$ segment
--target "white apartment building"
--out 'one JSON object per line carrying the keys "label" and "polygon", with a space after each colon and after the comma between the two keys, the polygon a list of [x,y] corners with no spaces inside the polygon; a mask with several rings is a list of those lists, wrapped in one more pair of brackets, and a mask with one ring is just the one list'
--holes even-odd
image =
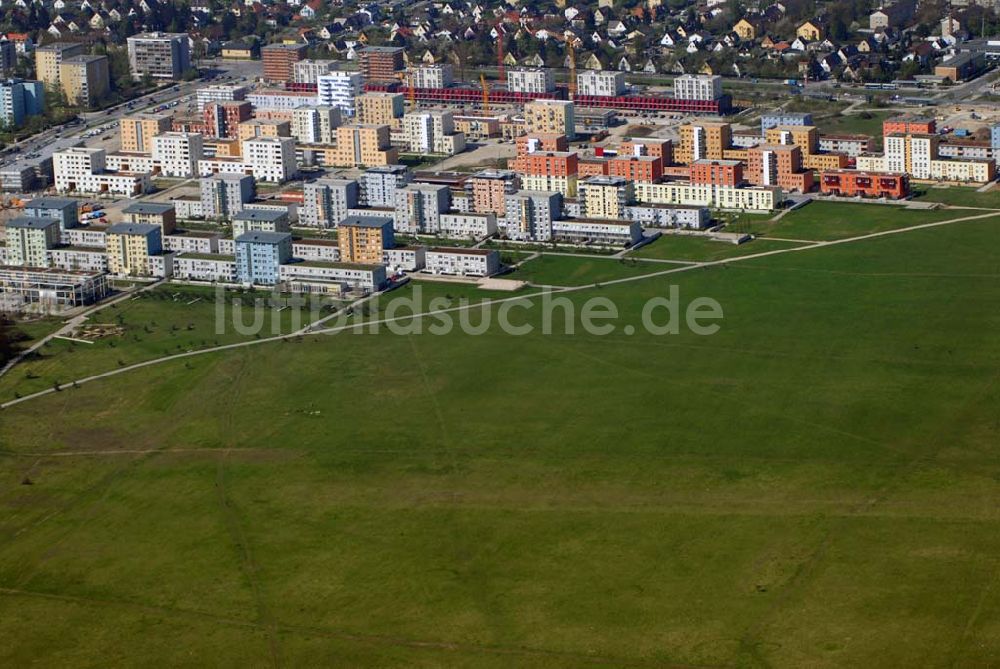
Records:
{"label": "white apartment building", "polygon": [[48,267],[48,259],[47,252],[58,242],[60,227],[58,219],[50,218],[18,217],[10,220],[6,223],[6,259],[4,264],[17,266]]}
{"label": "white apartment building", "polygon": [[473,238],[480,239],[496,234],[497,230],[497,222],[495,213],[464,213],[452,212],[441,214],[439,232],[443,236],[455,239]]}
{"label": "white apartment building", "polygon": [[300,223],[305,226],[323,228],[336,228],[347,215],[350,209],[358,206],[359,194],[359,186],[357,181],[350,179],[326,178],[303,184],[303,203],[300,209]]}
{"label": "white apartment building", "polygon": [[507,70],[507,86],[509,91],[527,93],[547,93],[555,90],[554,78],[551,70],[543,68],[514,68]]}
{"label": "white apartment building", "polygon": [[370,207],[395,207],[397,190],[401,188],[412,181],[412,173],[405,165],[390,165],[386,166],[379,166],[368,169],[359,177],[360,191],[360,201],[363,206]]}
{"label": "white apartment building", "polygon": [[622,95],[626,90],[625,73],[618,71],[603,71],[585,70],[577,74],[577,94],[610,97]]}
{"label": "white apartment building", "polygon": [[319,77],[331,73],[337,69],[337,65],[336,61],[330,60],[316,60],[306,59],[293,64],[293,76],[296,83],[316,84]]}
{"label": "white apartment building", "polygon": [[105,249],[78,247],[56,247],[48,251],[48,267],[70,271],[93,272],[106,272],[108,268],[108,256]]}
{"label": "white apartment building", "polygon": [[506,213],[504,223],[507,236],[512,239],[523,241],[550,241],[552,234],[552,222],[562,216],[562,196],[559,192],[545,191],[521,190],[505,196],[505,205]]}
{"label": "white apartment building", "polygon": [[280,183],[293,179],[297,172],[295,149],[295,139],[290,137],[261,137],[244,140],[241,145],[242,149],[242,161],[257,181]]}
{"label": "white apartment building", "polygon": [[433,248],[427,250],[425,254],[425,270],[431,273],[437,274],[486,277],[497,273],[500,269],[500,262],[499,253],[495,250],[451,248]]}
{"label": "white apartment building", "polygon": [[450,189],[445,185],[418,183],[411,183],[403,187],[396,189],[393,220],[395,232],[434,234],[439,232],[441,215],[450,209]]}
{"label": "white apartment building", "polygon": [[451,111],[430,111],[406,114],[403,118],[403,135],[409,151],[416,153],[437,153],[451,155],[465,151],[465,134],[454,131],[454,117]]}
{"label": "white apartment building", "polygon": [[199,161],[204,157],[203,150],[203,136],[198,133],[174,132],[166,132],[153,137],[152,156],[155,165],[159,167],[161,175],[167,177],[188,178],[197,175]]}
{"label": "white apartment building", "polygon": [[593,242],[618,246],[630,246],[638,242],[642,236],[641,225],[635,221],[580,219],[555,220],[552,224],[552,234],[555,239],[576,243]]}
{"label": "white apartment building", "polygon": [[251,201],[254,196],[254,177],[243,174],[220,174],[209,177],[202,178],[200,182],[200,202],[202,209],[202,215],[208,218],[226,218],[242,210],[245,204]]}
{"label": "white apartment building", "polygon": [[320,105],[318,94],[314,94],[295,91],[271,90],[261,90],[254,93],[248,94],[246,98],[251,104],[255,110],[291,110],[299,107]]}
{"label": "white apartment building", "polygon": [[334,144],[335,129],[342,124],[341,110],[337,107],[327,106],[318,106],[316,107],[303,107],[293,110],[290,129],[293,136],[300,142],[308,144]]}
{"label": "white apartment building", "polygon": [[363,76],[359,72],[341,71],[335,71],[317,77],[317,97],[319,105],[336,107],[340,109],[343,115],[350,117],[355,116],[355,99],[362,91]]}
{"label": "white apartment building", "polygon": [[444,88],[450,86],[453,82],[453,67],[449,64],[436,64],[434,65],[421,65],[413,67],[410,74],[410,80],[415,88]]}
{"label": "white apartment building", "polygon": [[105,194],[129,197],[141,194],[150,190],[151,184],[148,173],[137,174],[133,173],[124,174],[106,171],[106,151],[99,148],[73,147],[53,153],[53,171],[56,190],[60,192],[77,192],[83,194]]}
{"label": "white apartment building", "polygon": [[240,101],[245,100],[248,90],[245,86],[225,85],[212,85],[197,89],[196,94],[197,108],[199,112],[202,112],[207,104],[230,101]]}
{"label": "white apartment building", "polygon": [[677,204],[699,206],[728,210],[772,211],[782,202],[782,190],[777,187],[750,187],[746,188],[677,182],[660,183],[636,182],[634,186],[636,200],[641,203],[664,204]]}
{"label": "white apartment building", "polygon": [[675,78],[673,86],[674,90],[673,97],[680,100],[718,100],[722,94],[722,78],[718,75],[700,75],[684,74]]}

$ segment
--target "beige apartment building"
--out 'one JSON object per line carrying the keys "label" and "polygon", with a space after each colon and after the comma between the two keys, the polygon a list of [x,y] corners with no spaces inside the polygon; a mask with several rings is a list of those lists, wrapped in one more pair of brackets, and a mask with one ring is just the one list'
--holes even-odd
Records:
{"label": "beige apartment building", "polygon": [[74,56],[83,55],[85,51],[85,45],[78,43],[58,42],[38,47],[35,51],[36,78],[53,89],[57,88],[60,83],[60,66],[64,60]]}
{"label": "beige apartment building", "polygon": [[564,135],[568,138],[573,139],[575,130],[574,102],[560,100],[542,99],[526,103],[524,109],[526,127],[528,135],[543,134],[553,134]]}
{"label": "beige apartment building", "polygon": [[399,129],[404,112],[404,96],[400,93],[378,92],[368,92],[356,97],[356,119],[359,124],[386,125]]}
{"label": "beige apartment building", "polygon": [[88,107],[93,105],[107,95],[110,89],[109,72],[109,62],[107,56],[97,55],[77,55],[63,59],[59,67],[59,77],[61,88],[69,103]]}
{"label": "beige apartment building", "polygon": [[167,114],[138,114],[122,118],[120,122],[120,140],[122,152],[143,153],[150,153],[153,145],[153,137],[169,131],[171,127],[171,116]]}
{"label": "beige apartment building", "polygon": [[390,129],[388,125],[371,125],[355,124],[338,127],[336,133],[336,149],[332,153],[333,162],[337,166],[368,167],[398,164],[398,151],[390,145]]}
{"label": "beige apartment building", "polygon": [[730,148],[732,139],[730,123],[699,122],[685,125],[680,127],[680,145],[675,153],[675,160],[682,164],[689,164],[698,159],[720,160],[724,159],[724,152]]}

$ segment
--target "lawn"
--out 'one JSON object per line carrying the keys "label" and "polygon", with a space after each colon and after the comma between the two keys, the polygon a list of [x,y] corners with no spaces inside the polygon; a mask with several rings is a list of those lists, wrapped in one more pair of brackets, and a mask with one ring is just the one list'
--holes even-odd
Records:
{"label": "lawn", "polygon": [[674,260],[688,262],[706,262],[770,251],[794,248],[801,245],[797,243],[762,239],[758,239],[740,244],[714,240],[703,237],[665,234],[653,242],[631,252],[632,257],[652,259]]}
{"label": "lawn", "polygon": [[[232,300],[241,294],[229,292],[222,332],[217,332],[217,320],[214,288],[169,285],[140,293],[136,297],[102,309],[89,318],[88,324],[103,324],[122,327],[122,331],[89,343],[59,339],[50,340],[36,354],[0,379],[0,402],[12,399],[18,394],[24,395],[94,373],[169,354],[256,338],[256,334],[242,334],[233,327]],[[260,337],[290,333],[309,322],[310,311],[289,307],[277,311],[269,308],[262,311]],[[39,337],[58,328],[60,322],[49,319],[47,327],[41,323],[20,328],[32,337]],[[269,298],[265,293],[250,294],[242,299]],[[254,319],[247,313],[244,321],[250,325]]]}
{"label": "lawn", "polygon": [[[578,304],[594,296],[609,298],[621,312],[612,335],[541,334],[539,310],[517,309],[510,318],[537,326],[531,335],[506,335],[493,323],[484,334],[308,336],[299,343],[271,343],[154,366],[27,402],[1,413],[0,433],[0,660],[5,666],[188,665],[192,664],[373,667],[990,666],[1000,654],[1000,589],[994,587],[1000,551],[1000,467],[997,432],[1000,295],[996,259],[1000,225],[991,220],[934,228],[563,294]],[[701,295],[719,301],[726,314],[717,335],[628,333],[618,323],[637,324],[647,299],[667,295],[676,284],[684,307]]]}
{"label": "lawn", "polygon": [[924,186],[918,186],[919,192],[915,198],[921,201],[938,202],[951,205],[1000,209],[1000,189],[996,188],[986,192],[980,193],[975,188],[963,187],[931,188]]}
{"label": "lawn", "polygon": [[873,150],[877,149],[881,141],[883,121],[893,114],[889,112],[873,112],[872,111],[848,114],[838,114],[823,118],[821,125],[823,132],[827,134],[863,134],[872,136],[877,143]]}
{"label": "lawn", "polygon": [[578,286],[607,281],[619,278],[651,273],[669,268],[658,264],[640,262],[633,258],[619,259],[603,257],[587,257],[544,254],[539,257],[525,262],[512,272],[504,275],[505,279],[526,281],[537,285]]}
{"label": "lawn", "polygon": [[761,222],[741,225],[741,231],[768,237],[820,241],[840,239],[968,216],[974,213],[943,209],[939,210],[915,210],[893,205],[814,201],[787,214],[775,223]]}

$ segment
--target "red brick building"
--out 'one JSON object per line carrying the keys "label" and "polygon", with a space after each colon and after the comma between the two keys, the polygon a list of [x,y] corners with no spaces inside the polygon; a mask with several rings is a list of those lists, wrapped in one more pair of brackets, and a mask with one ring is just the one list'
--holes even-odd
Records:
{"label": "red brick building", "polygon": [[294,64],[304,59],[307,47],[303,44],[290,45],[282,44],[272,44],[266,46],[262,49],[263,75],[264,80],[271,82],[287,82],[294,81]]}
{"label": "red brick building", "polygon": [[809,192],[814,187],[813,171],[802,171],[802,151],[798,145],[781,145],[767,144],[748,148],[747,153],[747,161],[745,173],[746,180],[756,186],[777,186],[787,191]]}
{"label": "red brick building", "polygon": [[398,73],[404,70],[404,49],[400,47],[370,46],[362,48],[359,52],[359,65],[366,82],[373,81],[392,81],[400,79]]}
{"label": "red brick building", "polygon": [[849,197],[859,196],[868,197],[883,197],[895,199],[905,198],[909,193],[909,184],[907,175],[878,172],[868,172],[852,170],[831,170],[822,172],[820,178],[820,189],[821,193]]}
{"label": "red brick building", "polygon": [[672,141],[668,139],[654,138],[625,138],[620,145],[619,150],[619,155],[638,156],[652,156],[661,159],[661,167],[665,167],[673,163],[673,152]]}
{"label": "red brick building", "polygon": [[563,134],[541,134],[537,133],[530,135],[522,135],[515,140],[517,155],[522,156],[535,151],[567,151],[569,147],[568,138]]}
{"label": "red brick building", "polygon": [[609,175],[622,177],[635,182],[641,182],[652,183],[660,180],[663,175],[663,166],[661,157],[649,156],[619,155],[609,161]]}
{"label": "red brick building", "polygon": [[689,178],[692,184],[706,184],[738,187],[743,181],[743,169],[741,161],[731,160],[714,160],[700,159],[691,163],[689,170]]}
{"label": "red brick building", "polygon": [[205,125],[208,135],[219,138],[234,138],[238,136],[238,124],[251,118],[252,106],[249,101],[225,101],[220,103],[211,103],[206,105],[203,112]]}
{"label": "red brick building", "polygon": [[883,137],[893,133],[924,134],[937,134],[936,121],[932,118],[920,118],[909,116],[902,116],[894,119],[885,120],[883,123]]}
{"label": "red brick building", "polygon": [[569,176],[578,174],[578,155],[574,152],[547,152],[543,151],[526,154],[518,159],[520,166],[517,170],[529,175],[554,176]]}

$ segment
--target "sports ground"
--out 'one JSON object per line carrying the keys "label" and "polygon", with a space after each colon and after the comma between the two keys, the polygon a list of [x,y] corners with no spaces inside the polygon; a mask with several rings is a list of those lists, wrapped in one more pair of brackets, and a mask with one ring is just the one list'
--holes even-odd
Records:
{"label": "sports ground", "polygon": [[[612,334],[506,334],[493,325],[483,334],[311,334],[286,339],[214,338],[207,302],[149,297],[120,305],[125,333],[117,346],[56,343],[0,380],[0,401],[24,400],[0,412],[0,658],[3,665],[107,665],[661,667],[989,666],[1000,654],[1000,261],[1000,214],[955,208],[909,217],[906,211],[829,210],[808,205],[734,254],[685,242],[671,264],[668,237],[640,250],[637,261],[542,256],[517,270],[534,282],[576,286],[563,294],[577,305],[598,294],[616,305],[621,315]],[[684,303],[704,295],[722,304],[725,315],[715,335],[626,333],[621,324],[638,324],[646,300],[666,294],[676,285]],[[252,340],[251,345],[131,369],[131,364],[182,351]],[[421,288],[452,305],[491,297],[482,291],[429,284]],[[53,392],[50,387],[110,369],[122,373]],[[537,311],[522,309],[517,321],[537,325]],[[378,307],[355,321],[385,319]]]}

